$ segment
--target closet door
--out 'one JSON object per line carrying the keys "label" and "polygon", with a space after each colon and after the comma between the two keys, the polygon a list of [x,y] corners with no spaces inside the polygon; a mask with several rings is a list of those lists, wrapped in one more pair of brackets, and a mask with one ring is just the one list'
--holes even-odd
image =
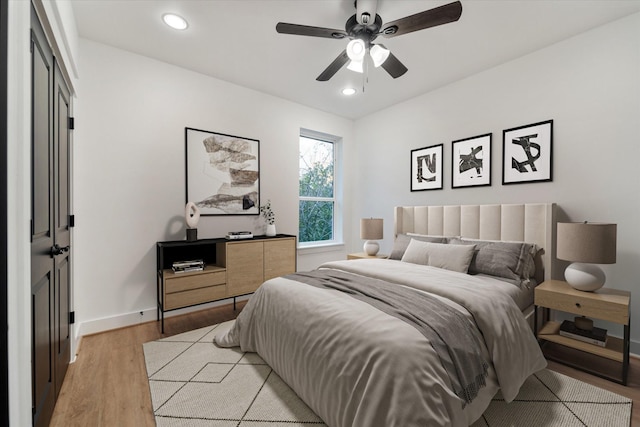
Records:
{"label": "closet door", "polygon": [[51,123],[52,114],[53,56],[35,12],[32,7],[31,25],[32,29],[31,49],[32,65],[32,130],[31,153],[31,274],[32,316],[32,379],[34,426],[47,426],[52,415],[55,401],[53,357],[53,323],[54,271],[51,251],[54,241],[52,191],[53,187],[53,135]]}
{"label": "closet door", "polygon": [[55,396],[58,397],[70,360],[70,299],[71,283],[70,266],[71,262],[70,253],[70,131],[69,123],[70,119],[70,93],[56,61],[54,66],[53,145],[54,174],[52,195],[54,211],[53,217],[54,223],[54,243],[52,252],[54,263],[54,299],[53,303],[54,321],[53,327]]}
{"label": "closet door", "polygon": [[70,235],[70,161],[71,157],[70,118],[71,103],[70,92],[53,55],[34,9],[32,8],[31,24],[32,28],[32,92],[31,199],[31,224],[32,356],[33,423],[37,426],[48,426],[70,361],[70,282],[71,278]]}

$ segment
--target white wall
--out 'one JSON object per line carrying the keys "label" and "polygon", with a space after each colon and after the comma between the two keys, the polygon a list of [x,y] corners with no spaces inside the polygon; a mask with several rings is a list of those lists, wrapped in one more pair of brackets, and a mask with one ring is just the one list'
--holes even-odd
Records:
{"label": "white wall", "polygon": [[[632,291],[632,313],[640,313],[640,285],[637,268],[640,263],[640,228],[637,219],[640,208],[637,160],[640,156],[640,14],[636,14],[429,93],[356,121],[356,138],[359,153],[368,153],[366,161],[359,159],[346,170],[370,172],[351,174],[357,190],[353,201],[352,240],[357,240],[356,219],[366,216],[379,216],[385,218],[385,238],[381,250],[388,253],[392,246],[393,205],[450,204],[557,202],[564,220],[613,222],[618,224],[617,264],[604,266],[608,279],[607,286]],[[553,152],[553,182],[502,186],[502,130],[548,119],[554,119]],[[451,189],[451,141],[482,134],[493,132],[492,187]],[[444,143],[444,190],[410,192],[410,149]],[[640,354],[640,328],[631,327],[633,353]],[[638,325],[638,317],[632,315],[632,325]]]}
{"label": "white wall", "polygon": [[[270,199],[275,212],[278,232],[297,235],[298,213],[298,140],[300,127],[343,137],[344,156],[348,159],[353,140],[353,122],[164,63],[80,38],[78,101],[76,105],[76,130],[74,135],[75,193],[75,308],[80,327],[79,335],[142,321],[155,319],[156,283],[155,278],[156,258],[155,245],[158,240],[184,240],[185,172],[185,126],[260,140],[261,198],[263,203]],[[222,237],[230,230],[247,229],[264,235],[262,218],[255,216],[227,216],[223,217],[202,217],[198,226],[198,237]],[[323,255],[335,259],[345,258],[346,251],[341,247],[327,253],[299,257],[300,268],[316,267]]]}

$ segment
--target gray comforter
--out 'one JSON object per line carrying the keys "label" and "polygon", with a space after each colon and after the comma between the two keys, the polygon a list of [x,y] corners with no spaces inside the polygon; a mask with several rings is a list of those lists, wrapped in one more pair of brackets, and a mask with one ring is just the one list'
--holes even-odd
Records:
{"label": "gray comforter", "polygon": [[526,377],[547,366],[535,339],[522,314],[511,298],[500,291],[501,286],[478,280],[472,276],[429,267],[388,260],[351,260],[328,263],[320,267],[354,273],[412,287],[430,293],[475,321],[484,339],[482,354],[492,362],[486,384],[474,400],[463,408],[462,401],[455,393],[446,371],[428,340],[412,326],[363,302],[336,292],[308,286],[286,278],[273,279],[264,283],[251,298],[232,328],[214,340],[222,346],[241,346],[243,351],[256,351],[329,426],[459,426],[469,425],[482,414],[499,387],[507,401],[512,401]]}

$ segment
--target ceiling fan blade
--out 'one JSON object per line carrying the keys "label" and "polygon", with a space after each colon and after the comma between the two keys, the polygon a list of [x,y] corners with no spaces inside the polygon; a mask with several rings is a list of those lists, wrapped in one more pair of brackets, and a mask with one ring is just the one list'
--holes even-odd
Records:
{"label": "ceiling fan blade", "polygon": [[318,81],[327,81],[341,69],[349,60],[346,49],[342,51],[342,52],[316,79]]}
{"label": "ceiling fan blade", "polygon": [[442,6],[399,19],[385,24],[380,32],[384,37],[389,38],[416,31],[440,25],[457,21],[460,17],[462,12],[462,5],[460,1],[456,1]]}
{"label": "ceiling fan blade", "polygon": [[405,74],[408,70],[405,65],[401,62],[391,52],[386,61],[381,65],[394,79],[399,77]]}
{"label": "ceiling fan blade", "polygon": [[337,39],[341,39],[347,37],[347,33],[343,30],[326,28],[279,22],[276,26],[276,32],[283,34],[287,34],[318,37]]}

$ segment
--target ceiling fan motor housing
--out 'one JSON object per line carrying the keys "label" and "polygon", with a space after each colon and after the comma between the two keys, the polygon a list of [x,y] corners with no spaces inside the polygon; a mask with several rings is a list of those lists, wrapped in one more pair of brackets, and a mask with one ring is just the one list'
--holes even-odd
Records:
{"label": "ceiling fan motor housing", "polygon": [[368,49],[372,41],[375,40],[379,33],[382,24],[382,20],[380,16],[376,14],[375,19],[372,23],[366,24],[361,24],[357,22],[357,15],[352,15],[347,21],[345,25],[345,29],[351,39],[363,39]]}

